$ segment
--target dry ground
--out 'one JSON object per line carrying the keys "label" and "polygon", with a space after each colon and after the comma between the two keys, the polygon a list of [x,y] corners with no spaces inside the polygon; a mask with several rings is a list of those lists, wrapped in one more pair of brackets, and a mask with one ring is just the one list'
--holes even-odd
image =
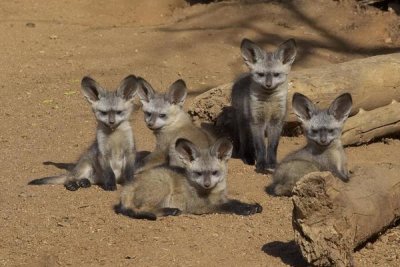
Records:
{"label": "dry ground", "polygon": [[[352,1],[309,0],[255,1],[227,1],[211,4],[189,6],[184,0],[116,0],[52,0],[46,1],[24,0],[2,0],[0,4],[0,116],[1,120],[0,143],[0,265],[9,266],[99,266],[162,266],[266,266],[305,265],[294,243],[291,222],[291,200],[287,198],[274,198],[265,194],[264,189],[272,177],[254,173],[253,167],[244,165],[238,160],[230,160],[229,190],[231,197],[258,202],[264,206],[264,213],[249,217],[226,215],[188,216],[164,218],[154,222],[132,220],[115,214],[111,208],[118,200],[118,192],[105,192],[96,187],[75,192],[66,191],[62,186],[26,186],[30,178],[55,174],[63,170],[43,165],[43,161],[73,162],[94,137],[94,120],[89,107],[79,92],[80,79],[88,73],[109,88],[114,88],[122,78],[131,73],[144,77],[160,90],[165,90],[170,83],[179,78],[185,79],[190,89],[190,97],[216,85],[228,82],[245,69],[241,60],[238,47],[242,37],[251,38],[270,49],[289,37],[294,37],[298,42],[299,56],[293,68],[298,69],[336,63],[367,56],[400,51],[400,20],[396,15],[373,8],[357,8]],[[374,243],[358,251],[355,256],[357,266],[400,266],[400,229],[397,227],[388,231]],[[398,162],[400,154],[400,141],[396,139],[347,149],[350,167],[361,163]],[[155,140],[145,127],[140,109],[131,118],[139,150],[152,150]],[[283,138],[279,150],[280,158],[303,143],[302,138]]]}

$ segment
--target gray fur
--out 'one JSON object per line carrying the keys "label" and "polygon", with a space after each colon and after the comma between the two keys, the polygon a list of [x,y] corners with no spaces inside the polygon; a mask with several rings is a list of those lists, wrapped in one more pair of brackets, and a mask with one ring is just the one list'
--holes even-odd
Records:
{"label": "gray fur", "polygon": [[303,131],[307,139],[307,145],[303,148],[287,156],[279,165],[273,177],[273,183],[271,186],[276,195],[291,195],[292,190],[297,181],[306,174],[315,171],[330,171],[336,176],[344,181],[349,181],[346,156],[340,139],[344,122],[350,114],[352,103],[351,95],[347,93],[341,95],[334,100],[328,109],[319,110],[307,97],[296,92],[293,97],[293,110],[298,117],[302,124]]}
{"label": "gray fur", "polygon": [[170,146],[174,144],[175,140],[179,138],[185,138],[190,140],[196,145],[200,147],[208,147],[211,143],[211,138],[205,131],[200,128],[195,126],[190,117],[182,108],[187,95],[186,83],[182,80],[178,80],[173,83],[165,93],[157,93],[150,84],[142,78],[139,78],[139,86],[138,93],[143,106],[144,118],[148,128],[153,131],[156,138],[156,147],[152,153],[142,160],[139,161],[139,166],[138,171],[142,171],[142,168],[150,168],[166,162]]}
{"label": "gray fur", "polygon": [[[283,125],[283,120],[286,114],[287,110],[286,104],[287,100],[288,84],[287,78],[296,55],[296,46],[294,40],[291,39],[281,44],[275,52],[265,52],[255,44],[247,39],[243,39],[241,46],[242,55],[246,65],[250,68],[250,73],[244,75],[235,82],[232,89],[232,106],[235,111],[235,124],[234,131],[237,135],[235,138],[235,147],[244,162],[251,165],[256,161],[256,170],[262,172],[275,170],[277,149]],[[268,144],[266,147],[265,138],[265,132],[267,132],[268,138]]]}
{"label": "gray fur", "polygon": [[226,139],[218,139],[216,143],[205,149],[200,148],[188,140],[180,138],[176,142],[170,149],[170,158],[174,158],[176,162],[180,162],[180,167],[174,167],[167,164],[146,170],[138,174],[132,182],[125,186],[122,192],[120,204],[115,207],[117,213],[121,213],[129,217],[154,220],[159,216],[178,215],[182,213],[198,214],[217,213],[234,213],[244,215],[248,215],[256,213],[262,210],[261,206],[257,204],[248,204],[235,200],[231,200],[227,198],[226,186],[227,162],[230,157],[232,150],[232,144]]}
{"label": "gray fur", "polygon": [[98,123],[96,134],[96,139],[90,147],[79,159],[74,169],[68,174],[59,176],[37,179],[30,182],[30,184],[64,184],[68,190],[77,190],[79,185],[86,186],[90,186],[90,184],[97,184],[102,185],[105,190],[116,190],[116,183],[122,183],[133,178],[135,157],[136,153],[132,131],[129,121],[130,116],[133,109],[133,101],[137,88],[137,79],[133,74],[123,79],[117,90],[112,92],[104,90],[98,83],[89,77],[82,78],[82,91],[85,97],[91,105],[94,114]]}

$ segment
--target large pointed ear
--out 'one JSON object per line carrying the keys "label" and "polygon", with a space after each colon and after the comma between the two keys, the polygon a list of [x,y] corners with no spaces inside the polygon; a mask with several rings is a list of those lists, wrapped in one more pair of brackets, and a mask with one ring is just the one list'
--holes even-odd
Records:
{"label": "large pointed ear", "polygon": [[345,93],[339,96],[333,101],[328,110],[328,113],[334,116],[336,120],[341,121],[342,121],[346,120],[350,113],[352,108],[352,99],[351,94],[347,93]]}
{"label": "large pointed ear", "polygon": [[117,95],[123,98],[128,101],[133,99],[137,91],[138,86],[138,82],[136,76],[132,75],[129,75],[122,80],[117,90]]}
{"label": "large pointed ear", "polygon": [[170,103],[175,104],[181,106],[183,105],[187,95],[187,91],[185,82],[183,80],[179,79],[180,80],[175,81],[169,88],[168,98]]}
{"label": "large pointed ear", "polygon": [[91,78],[87,76],[86,76],[82,79],[81,84],[81,88],[84,95],[88,102],[92,104],[98,101],[103,94],[104,96],[105,91],[96,81]]}
{"label": "large pointed ear", "polygon": [[285,43],[280,44],[275,53],[276,54],[283,64],[287,64],[291,65],[294,61],[297,53],[297,49],[295,40],[294,39],[290,39],[284,42]]}
{"label": "large pointed ear", "polygon": [[231,142],[227,139],[225,138],[221,138],[216,141],[216,143],[212,146],[211,151],[211,155],[213,155],[217,157],[219,159],[224,161],[228,160],[231,156],[232,154],[233,146]]}
{"label": "large pointed ear", "polygon": [[140,77],[138,79],[138,93],[139,97],[142,102],[149,102],[153,97],[154,99],[155,92],[152,86],[144,79]]}
{"label": "large pointed ear", "polygon": [[241,53],[244,60],[247,65],[250,66],[257,62],[262,60],[264,57],[264,53],[262,49],[257,45],[253,42],[246,38],[242,40],[241,45]]}
{"label": "large pointed ear", "polygon": [[299,120],[303,122],[308,120],[316,113],[317,109],[316,107],[309,98],[304,95],[300,93],[294,93],[292,101],[292,107],[294,111],[294,112],[299,119]]}
{"label": "large pointed ear", "polygon": [[180,138],[176,140],[175,145],[175,150],[177,153],[178,158],[183,161],[184,164],[187,164],[193,161],[197,158],[199,157],[200,153],[196,146],[191,142],[189,140],[182,138]]}

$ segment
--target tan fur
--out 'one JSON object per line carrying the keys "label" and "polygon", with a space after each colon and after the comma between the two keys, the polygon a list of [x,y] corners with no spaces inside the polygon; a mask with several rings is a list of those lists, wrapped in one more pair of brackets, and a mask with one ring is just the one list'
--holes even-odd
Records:
{"label": "tan fur", "polygon": [[209,148],[201,149],[186,139],[180,138],[176,142],[169,150],[170,159],[174,159],[180,167],[176,167],[168,163],[149,169],[144,170],[135,176],[134,180],[124,187],[121,196],[120,204],[115,207],[116,211],[130,217],[142,219],[148,219],[155,220],[157,216],[177,215],[181,213],[199,214],[216,213],[233,213],[245,215],[249,215],[257,212],[261,212],[262,208],[257,204],[248,204],[235,200],[229,200],[227,197],[226,182],[227,166],[226,162],[231,155],[232,147],[231,143],[227,140],[221,139]]}

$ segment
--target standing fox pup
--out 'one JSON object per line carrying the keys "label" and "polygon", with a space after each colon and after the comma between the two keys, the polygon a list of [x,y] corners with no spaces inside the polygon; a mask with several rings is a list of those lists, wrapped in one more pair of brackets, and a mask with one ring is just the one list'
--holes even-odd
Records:
{"label": "standing fox pup", "polygon": [[187,93],[186,83],[182,80],[177,80],[170,86],[168,92],[164,93],[157,93],[147,81],[138,77],[138,94],[141,101],[147,127],[152,130],[156,138],[156,147],[154,151],[144,159],[141,165],[145,164],[145,168],[149,168],[158,164],[166,162],[170,146],[175,144],[175,140],[179,138],[184,138],[194,140],[194,144],[201,148],[205,148],[210,146],[212,142],[209,135],[200,128],[196,127],[187,113],[182,109]]}
{"label": "standing fox pup", "polygon": [[[281,44],[275,52],[265,52],[253,42],[245,38],[241,44],[241,50],[242,56],[246,64],[250,68],[250,73],[243,76],[234,83],[232,90],[232,106],[235,110],[235,131],[238,135],[235,139],[235,147],[239,147],[239,155],[244,162],[252,166],[256,160],[256,170],[260,172],[273,171],[276,165],[276,159],[277,149],[283,125],[283,121],[287,110],[286,103],[287,99],[288,85],[287,77],[296,56],[296,46],[295,42],[292,38]],[[265,131],[267,132],[268,138],[268,145],[266,148],[265,139]]]}
{"label": "standing fox pup", "polygon": [[123,79],[118,89],[113,92],[106,91],[95,81],[89,77],[84,77],[81,83],[82,91],[86,99],[91,105],[98,124],[96,134],[96,139],[87,151],[81,156],[72,172],[58,176],[48,177],[32,180],[29,184],[33,185],[52,184],[64,184],[67,190],[75,191],[80,187],[88,187],[92,184],[99,184],[106,190],[116,190],[116,182],[121,183],[131,179],[133,176],[135,157],[136,152],[133,137],[132,130],[128,120],[133,109],[133,101],[137,88],[137,79],[133,74]]}
{"label": "standing fox pup", "polygon": [[273,183],[271,187],[276,195],[283,195],[290,196],[293,188],[297,181],[307,173],[318,171],[329,171],[347,183],[349,179],[346,156],[340,139],[343,126],[351,111],[352,105],[352,99],[349,93],[342,94],[333,101],[328,109],[320,110],[305,96],[299,93],[294,93],[292,105],[295,113],[302,124],[303,131],[307,139],[307,145],[303,148],[286,157],[279,165],[273,177]]}
{"label": "standing fox pup", "polygon": [[122,214],[133,218],[154,220],[159,216],[178,215],[182,213],[198,214],[217,213],[233,213],[243,215],[248,215],[261,212],[262,208],[259,204],[246,204],[236,200],[229,200],[226,196],[226,186],[227,160],[231,157],[232,145],[227,139],[218,139],[215,144],[210,147],[205,149],[201,149],[188,140],[181,138],[170,148],[170,157],[180,162],[183,167],[161,166],[139,173],[131,183],[124,187],[121,197],[121,203],[115,206],[115,211]]}

